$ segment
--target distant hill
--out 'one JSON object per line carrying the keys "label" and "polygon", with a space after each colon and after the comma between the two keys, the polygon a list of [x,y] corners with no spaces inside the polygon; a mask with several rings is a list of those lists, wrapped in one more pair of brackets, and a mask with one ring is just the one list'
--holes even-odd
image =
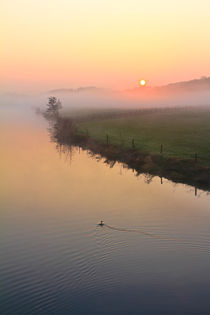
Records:
{"label": "distant hill", "polygon": [[202,77],[199,79],[195,79],[188,81],[183,81],[169,84],[165,86],[159,87],[162,88],[170,90],[179,90],[192,91],[197,90],[195,91],[202,90],[210,90],[210,77]]}
{"label": "distant hill", "polygon": [[94,92],[101,91],[103,90],[93,86],[88,86],[86,87],[80,87],[75,89],[71,88],[63,88],[50,90],[46,93],[53,93],[51,94],[56,93],[57,95],[57,93],[61,94],[60,93],[64,94],[63,93],[67,94],[72,93],[77,93],[90,92]]}

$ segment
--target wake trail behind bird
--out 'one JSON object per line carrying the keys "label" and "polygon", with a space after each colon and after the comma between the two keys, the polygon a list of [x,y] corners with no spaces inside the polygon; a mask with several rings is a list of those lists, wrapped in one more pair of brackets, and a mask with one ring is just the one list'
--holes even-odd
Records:
{"label": "wake trail behind bird", "polygon": [[139,229],[132,229],[120,228],[108,225],[108,224],[103,223],[103,227],[105,227],[112,230],[123,232],[131,232],[141,234],[158,240],[174,242],[174,244],[179,245],[186,246],[189,248],[193,248],[206,253],[210,254],[210,242],[206,243],[201,242],[201,244],[196,242],[194,242],[194,243],[189,240],[181,238],[171,237],[163,236],[156,234],[148,232],[143,231]]}
{"label": "wake trail behind bird", "polygon": [[132,232],[141,234],[155,238],[160,239],[164,239],[164,237],[162,237],[159,235],[147,232],[137,229],[131,229],[121,228],[115,227],[105,224],[103,226],[113,230],[125,232]]}

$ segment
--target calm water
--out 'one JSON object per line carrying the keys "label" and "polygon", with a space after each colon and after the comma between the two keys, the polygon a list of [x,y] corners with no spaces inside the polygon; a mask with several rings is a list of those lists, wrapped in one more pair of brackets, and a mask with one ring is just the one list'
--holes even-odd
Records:
{"label": "calm water", "polygon": [[[29,110],[22,115],[10,109],[9,115],[5,114],[1,126],[3,133],[1,159],[1,170],[3,177],[3,187],[1,191],[1,233],[0,242],[1,262],[0,266],[1,314],[94,314],[210,314],[210,196],[206,192],[198,191],[196,196],[193,188],[182,185],[176,185],[163,179],[162,186],[158,177],[151,181],[143,175],[136,177],[134,173],[119,164],[111,168],[105,164],[103,160],[98,161],[87,152],[74,148],[70,153],[56,149],[56,144],[50,142],[46,122]],[[102,219],[110,226],[98,227],[97,223]]]}

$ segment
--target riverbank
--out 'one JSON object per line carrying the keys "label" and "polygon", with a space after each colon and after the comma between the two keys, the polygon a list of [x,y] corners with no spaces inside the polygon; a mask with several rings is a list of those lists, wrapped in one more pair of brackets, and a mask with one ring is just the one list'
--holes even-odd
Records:
{"label": "riverbank", "polygon": [[[162,152],[150,152],[145,150],[141,150],[136,144],[136,141],[132,142],[133,137],[127,144],[121,141],[114,143],[109,135],[105,133],[102,138],[102,133],[98,132],[94,138],[91,128],[99,124],[99,119],[89,121],[77,122],[68,118],[60,117],[56,122],[53,128],[52,137],[59,145],[79,146],[83,148],[91,151],[93,155],[105,157],[107,163],[111,165],[118,161],[125,164],[130,168],[134,169],[138,174],[145,173],[155,176],[163,177],[178,183],[182,183],[194,186],[201,189],[210,190],[210,167],[208,167],[208,163],[203,163],[199,156],[194,153],[191,158],[172,156],[169,154],[165,154],[163,145]],[[123,119],[121,118],[105,120],[101,120],[102,127],[108,123],[116,124],[116,120]],[[126,121],[132,119],[142,119],[142,115],[141,117],[126,118]],[[81,126],[83,126],[83,131],[81,130]],[[158,150],[162,150],[160,146]],[[85,127],[89,126],[88,129]]]}
{"label": "riverbank", "polygon": [[88,134],[92,139],[104,144],[108,143],[118,146],[122,146],[126,149],[133,148],[141,152],[147,152],[151,154],[161,154],[166,158],[189,159],[193,159],[197,156],[201,164],[210,167],[210,108],[201,108],[162,109],[152,110],[145,110],[141,112],[133,111],[127,115],[120,113],[118,117],[116,115],[112,118],[100,116],[91,119],[89,118],[84,121],[78,121],[77,126],[77,132],[82,135]]}

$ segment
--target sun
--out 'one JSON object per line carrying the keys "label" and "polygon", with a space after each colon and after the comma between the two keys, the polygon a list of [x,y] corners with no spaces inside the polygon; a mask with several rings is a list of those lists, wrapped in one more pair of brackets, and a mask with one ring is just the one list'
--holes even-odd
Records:
{"label": "sun", "polygon": [[139,82],[140,87],[141,86],[145,86],[146,85],[146,81],[143,79],[142,78]]}

